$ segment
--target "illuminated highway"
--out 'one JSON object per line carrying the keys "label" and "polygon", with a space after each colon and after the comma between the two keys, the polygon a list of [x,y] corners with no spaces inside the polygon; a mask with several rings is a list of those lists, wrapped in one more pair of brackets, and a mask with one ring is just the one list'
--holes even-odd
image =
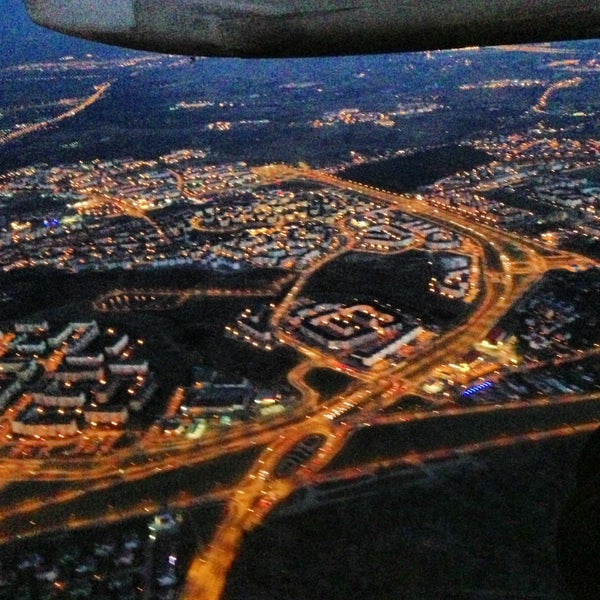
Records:
{"label": "illuminated highway", "polygon": [[94,86],[95,92],[79,104],[53,118],[42,121],[36,123],[28,124],[19,129],[14,130],[0,137],[0,145],[2,145],[19,138],[44,129],[51,125],[56,124],[64,120],[75,116],[103,97],[111,85],[110,81],[102,84]]}
{"label": "illuminated highway", "polygon": [[541,113],[546,112],[548,101],[551,95],[562,89],[579,86],[584,80],[580,77],[576,77],[574,78],[560,81],[555,83],[548,87],[532,109],[534,112]]}

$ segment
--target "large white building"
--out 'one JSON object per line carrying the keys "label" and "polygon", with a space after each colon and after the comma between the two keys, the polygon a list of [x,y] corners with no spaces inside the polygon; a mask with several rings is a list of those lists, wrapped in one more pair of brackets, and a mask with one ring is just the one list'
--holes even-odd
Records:
{"label": "large white building", "polygon": [[[315,305],[309,309],[302,309],[304,316],[300,321],[299,331],[305,337],[331,351],[356,352],[362,348],[366,356],[360,359],[365,366],[370,366],[385,356],[389,355],[405,344],[413,340],[421,331],[411,319],[394,312],[386,312],[381,309],[365,304],[349,306]],[[369,349],[376,346],[380,349],[373,354]],[[388,346],[392,349],[385,350]]]}
{"label": "large white building", "polygon": [[423,327],[417,325],[407,328],[407,331],[398,332],[388,340],[376,345],[369,349],[360,350],[352,354],[352,357],[360,360],[364,366],[371,367],[379,361],[393,354],[399,350],[404,346],[416,340],[420,334],[424,331]]}

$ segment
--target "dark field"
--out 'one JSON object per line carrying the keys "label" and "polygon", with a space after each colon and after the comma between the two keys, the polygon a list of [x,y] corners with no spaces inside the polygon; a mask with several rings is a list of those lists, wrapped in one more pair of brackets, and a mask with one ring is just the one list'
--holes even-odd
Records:
{"label": "dark field", "polygon": [[228,289],[245,288],[259,288],[270,284],[282,277],[282,271],[275,269],[260,269],[234,274],[221,274],[194,268],[170,268],[127,271],[116,270],[99,273],[92,272],[73,274],[47,269],[38,269],[0,273],[0,298],[3,292],[13,299],[0,313],[2,319],[22,319],[42,311],[69,312],[77,309],[77,303],[83,303],[84,310],[96,298],[113,290],[146,289],[158,290],[162,289],[177,290],[192,288],[202,289],[212,287]]}
{"label": "dark field", "polygon": [[274,598],[289,600],[346,600],[350,598],[381,600],[480,600],[490,598],[518,600],[568,600],[556,570],[554,549],[555,531],[559,512],[574,484],[575,461],[583,440],[579,437],[539,444],[530,444],[474,456],[470,464],[459,466],[438,466],[434,481],[409,487],[394,479],[372,485],[371,493],[362,498],[348,499],[293,516],[274,518],[248,537],[232,570],[225,595],[226,600],[270,600]]}
{"label": "dark field", "polygon": [[469,444],[504,436],[523,435],[540,430],[559,428],[597,420],[600,416],[600,409],[595,399],[571,404],[505,409],[489,412],[474,413],[457,416],[443,416],[404,422],[399,425],[387,425],[363,428],[357,431],[342,450],[327,466],[327,470],[332,470],[388,458],[398,457],[410,452],[426,452],[433,449],[454,448]]}
{"label": "dark field", "polygon": [[70,274],[44,270],[23,272],[11,272],[0,276],[0,299],[3,291],[14,299],[0,304],[2,320],[8,323],[14,319],[45,318],[52,322],[96,319],[101,327],[116,326],[136,338],[145,339],[144,352],[162,387],[157,400],[159,405],[175,386],[189,383],[192,365],[206,364],[220,371],[246,377],[262,387],[285,385],[287,372],[297,361],[297,354],[289,348],[278,348],[270,353],[223,337],[224,328],[247,306],[265,299],[225,297],[196,297],[176,309],[163,311],[95,312],[91,305],[98,297],[115,289],[177,289],[213,287],[232,289],[267,285],[281,277],[281,271],[268,269],[228,275],[214,274],[195,269],[165,269],[165,270]]}
{"label": "dark field", "polygon": [[296,352],[286,347],[280,347],[268,352],[223,336],[225,326],[233,321],[240,312],[253,303],[251,298],[197,298],[174,310],[160,312],[110,313],[101,315],[104,322],[116,325],[147,341],[145,347],[151,363],[165,389],[171,390],[177,385],[190,384],[191,368],[197,365],[207,365],[221,372],[246,377],[258,385],[267,387],[285,385],[287,371],[295,365],[298,359]]}
{"label": "dark field", "polygon": [[[191,465],[171,471],[163,471],[139,481],[122,481],[105,490],[97,491],[91,495],[84,494],[60,505],[51,503],[38,508],[35,513],[35,520],[39,526],[59,529],[68,527],[69,513],[81,514],[91,519],[101,519],[106,513],[108,505],[112,505],[117,513],[139,507],[144,498],[151,498],[154,503],[164,506],[181,498],[181,494],[200,495],[223,485],[229,485],[238,480],[254,461],[262,449],[261,445],[197,465]],[[10,539],[17,532],[22,534],[26,532],[21,515],[8,515],[0,523],[0,536],[5,539]],[[38,497],[43,500],[43,492]]]}
{"label": "dark field", "polygon": [[0,506],[4,510],[12,506],[17,507],[23,502],[37,495],[46,495],[54,497],[62,492],[71,491],[78,488],[76,484],[63,481],[37,481],[32,479],[32,481],[20,481],[12,482],[0,489]]}
{"label": "dark field", "polygon": [[351,303],[357,300],[368,302],[379,300],[421,319],[428,324],[439,326],[448,326],[465,315],[468,308],[463,302],[447,298],[431,293],[428,288],[429,281],[435,272],[435,259],[425,252],[417,251],[409,251],[401,254],[386,256],[352,252],[330,262],[310,277],[302,293],[318,301],[334,301]]}
{"label": "dark field", "polygon": [[402,397],[391,406],[384,410],[385,413],[390,413],[407,411],[424,410],[429,408],[430,404],[426,399],[414,394],[409,394]]}
{"label": "dark field", "polygon": [[310,371],[305,378],[306,383],[318,392],[324,399],[328,399],[335,395],[344,391],[350,384],[353,380],[353,378],[342,373],[326,368],[317,368]]}
{"label": "dark field", "polygon": [[440,179],[460,171],[469,170],[479,165],[488,163],[492,158],[484,152],[463,146],[446,146],[416,153],[409,156],[374,162],[351,167],[338,173],[341,178],[389,190],[395,192],[402,192],[415,191],[418,187],[431,184]]}

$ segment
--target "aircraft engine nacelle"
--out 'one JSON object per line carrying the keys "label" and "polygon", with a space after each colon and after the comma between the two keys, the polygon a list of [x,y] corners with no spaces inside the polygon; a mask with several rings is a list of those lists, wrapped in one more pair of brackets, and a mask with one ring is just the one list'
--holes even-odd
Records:
{"label": "aircraft engine nacelle", "polygon": [[600,3],[581,0],[416,0],[25,0],[30,16],[39,24],[67,34],[115,45],[178,54],[206,56],[284,57],[378,53],[596,37],[600,36]]}

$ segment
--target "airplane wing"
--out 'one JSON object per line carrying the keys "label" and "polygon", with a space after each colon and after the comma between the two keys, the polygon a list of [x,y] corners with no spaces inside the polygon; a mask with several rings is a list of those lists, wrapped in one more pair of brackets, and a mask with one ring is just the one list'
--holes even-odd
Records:
{"label": "airplane wing", "polygon": [[358,0],[25,0],[30,15],[37,24],[68,34],[109,44],[168,53],[203,56],[288,57],[378,53],[587,38],[600,36],[600,3],[588,0]]}

